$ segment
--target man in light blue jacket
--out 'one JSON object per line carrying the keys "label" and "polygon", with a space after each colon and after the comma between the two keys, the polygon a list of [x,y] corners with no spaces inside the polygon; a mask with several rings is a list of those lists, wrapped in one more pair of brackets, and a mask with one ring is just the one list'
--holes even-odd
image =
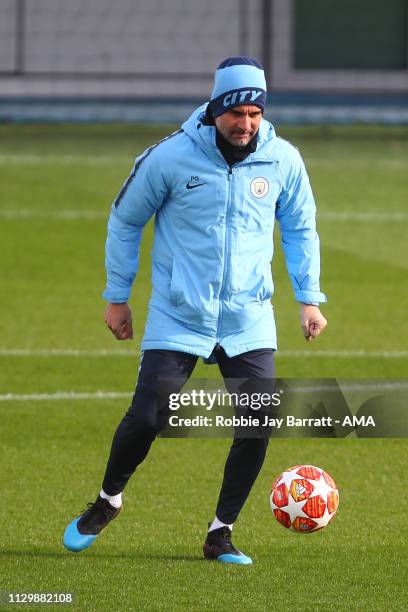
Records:
{"label": "man in light blue jacket", "polygon": [[[302,330],[307,341],[317,337],[327,323],[317,305],[327,299],[319,287],[320,264],[319,241],[315,226],[315,205],[306,170],[298,150],[277,136],[272,125],[262,117],[267,95],[263,67],[249,57],[233,57],[222,62],[217,70],[210,102],[197,109],[181,128],[140,155],[112,207],[106,245],[107,286],[103,296],[108,302],[105,314],[105,322],[118,340],[132,339],[132,319],[128,301],[137,270],[142,230],[151,217],[155,216],[155,234],[152,255],[152,293],[142,347],[143,354],[136,389],[131,406],[116,431],[101,491],[93,505],[66,528],[64,545],[77,552],[89,546],[101,531],[121,510],[121,494],[129,478],[148,453],[153,441],[168,419],[168,401],[160,403],[157,379],[177,380],[176,391],[190,377],[198,358],[218,364],[224,379],[274,379],[274,352],[277,348],[275,325],[271,299],[273,292],[271,270],[274,220],[279,222],[285,259],[296,299],[300,304]],[[236,436],[229,453],[214,520],[210,525],[204,547],[204,557],[230,563],[249,564],[253,561],[231,543],[231,530],[261,468],[267,448],[268,438],[240,438]]]}

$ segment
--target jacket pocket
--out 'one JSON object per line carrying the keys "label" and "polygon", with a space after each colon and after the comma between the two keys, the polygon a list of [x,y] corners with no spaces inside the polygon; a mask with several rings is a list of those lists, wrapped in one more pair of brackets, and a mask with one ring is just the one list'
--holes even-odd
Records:
{"label": "jacket pocket", "polygon": [[273,285],[271,267],[270,263],[267,258],[260,259],[255,262],[251,260],[244,261],[240,267],[239,276],[237,271],[236,278],[235,287],[231,293],[231,297],[243,307],[247,304],[254,301],[261,302],[272,299],[273,291]]}
{"label": "jacket pocket", "polygon": [[183,301],[183,279],[181,275],[180,268],[178,264],[176,259],[173,259],[171,278],[170,289],[170,300],[173,305],[176,306],[180,305]]}
{"label": "jacket pocket", "polygon": [[266,259],[261,259],[255,267],[254,271],[253,280],[250,286],[252,287],[249,292],[252,299],[255,299],[259,302],[263,302],[271,299],[273,292],[273,285],[271,267],[270,262]]}
{"label": "jacket pocket", "polygon": [[271,299],[273,294],[273,286],[271,266],[270,262],[266,259],[263,263],[263,271],[262,276],[263,282],[260,290],[258,293],[257,297],[260,302]]}
{"label": "jacket pocket", "polygon": [[192,330],[196,326],[198,330],[202,325],[213,325],[216,314],[218,314],[218,304],[212,296],[211,271],[205,261],[201,263],[201,267],[195,267],[191,261],[186,261],[175,257],[173,260],[169,292],[169,299],[171,304],[176,312],[172,314],[182,320],[187,322]]}

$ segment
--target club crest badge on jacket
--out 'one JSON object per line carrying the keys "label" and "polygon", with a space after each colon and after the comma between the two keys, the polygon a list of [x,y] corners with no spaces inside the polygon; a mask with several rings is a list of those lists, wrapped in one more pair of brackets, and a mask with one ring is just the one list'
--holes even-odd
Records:
{"label": "club crest badge on jacket", "polygon": [[250,185],[251,192],[254,197],[258,198],[262,198],[266,196],[269,190],[269,183],[267,179],[263,177],[258,177],[253,179]]}

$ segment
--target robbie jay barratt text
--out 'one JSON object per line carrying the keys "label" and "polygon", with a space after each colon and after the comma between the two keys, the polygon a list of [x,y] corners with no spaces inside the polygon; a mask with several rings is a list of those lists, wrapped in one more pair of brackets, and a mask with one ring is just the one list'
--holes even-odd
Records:
{"label": "robbie jay barratt text", "polygon": [[318,418],[298,418],[292,415],[288,415],[284,418],[273,418],[266,415],[261,419],[251,416],[235,416],[227,417],[220,415],[213,417],[199,415],[191,418],[180,417],[176,415],[171,415],[169,419],[169,425],[173,427],[249,427],[270,427],[280,429],[284,423],[289,427],[333,427],[334,425],[351,426],[375,427],[375,422],[373,416],[356,417],[358,416],[346,416],[341,421],[328,416]]}

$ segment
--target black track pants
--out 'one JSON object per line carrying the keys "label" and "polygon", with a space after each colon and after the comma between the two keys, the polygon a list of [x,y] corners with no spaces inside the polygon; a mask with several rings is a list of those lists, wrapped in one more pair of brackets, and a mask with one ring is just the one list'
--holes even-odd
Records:
{"label": "black track pants", "polygon": [[[169,415],[168,398],[169,393],[178,393],[193,372],[198,357],[182,352],[163,350],[149,350],[144,352],[139,372],[138,381],[131,405],[118,427],[115,433],[102,487],[107,494],[114,495],[122,491],[136,468],[146,457],[157,434],[165,427]],[[233,523],[241,510],[255,481],[264,460],[269,438],[239,438],[235,437],[225,465],[224,475],[216,511],[216,515],[222,522]],[[270,349],[259,349],[229,358],[222,348],[214,352],[220,371],[224,379],[274,379],[274,351]],[[229,393],[236,391],[231,382],[227,384]],[[158,379],[167,381],[164,393],[162,384],[158,385]]]}

